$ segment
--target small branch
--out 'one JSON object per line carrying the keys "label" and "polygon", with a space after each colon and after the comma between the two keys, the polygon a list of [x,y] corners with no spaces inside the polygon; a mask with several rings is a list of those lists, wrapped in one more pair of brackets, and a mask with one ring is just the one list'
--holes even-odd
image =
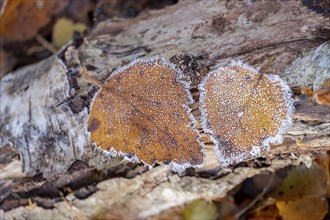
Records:
{"label": "small branch", "polygon": [[57,51],[55,47],[50,43],[42,36],[39,34],[37,34],[35,38],[40,44],[50,52],[53,54],[55,54]]}
{"label": "small branch", "polygon": [[234,219],[238,219],[250,209],[259,201],[262,199],[262,198],[267,192],[273,182],[274,177],[274,173],[272,173],[270,178],[266,186],[264,187],[262,192],[258,195],[257,196],[253,201],[240,211],[234,216]]}
{"label": "small branch", "polygon": [[87,73],[86,69],[80,69],[79,73],[89,82],[96,85],[100,88],[103,88],[104,87],[103,84],[101,84],[98,80],[91,76]]}

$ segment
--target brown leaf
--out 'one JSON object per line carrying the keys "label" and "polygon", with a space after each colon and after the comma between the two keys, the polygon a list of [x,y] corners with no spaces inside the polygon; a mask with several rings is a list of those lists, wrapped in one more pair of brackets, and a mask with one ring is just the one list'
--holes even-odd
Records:
{"label": "brown leaf", "polygon": [[321,88],[321,89],[315,92],[314,95],[315,100],[320,104],[322,104],[330,106],[330,78],[326,78],[328,79],[325,79]]}
{"label": "brown leaf", "polygon": [[129,159],[135,161],[140,160],[149,165],[152,165],[157,162],[162,163],[170,163],[172,169],[179,171],[186,167],[200,165],[203,161],[202,147],[198,140],[198,131],[191,125],[193,121],[189,114],[188,106],[191,102],[191,95],[186,85],[177,78],[182,74],[169,64],[164,59],[154,59],[147,61],[139,60],[111,75],[107,83],[101,85],[102,89],[97,95],[94,101],[88,123],[88,127],[91,141],[104,150],[109,150],[115,156],[116,152],[122,153]]}
{"label": "brown leaf", "polygon": [[264,207],[261,209],[256,210],[248,215],[247,219],[252,220],[266,220],[264,219],[271,220],[276,220],[280,218],[279,212],[276,206],[274,205],[267,205],[269,206]]}
{"label": "brown leaf", "polygon": [[309,96],[313,96],[314,99],[318,104],[330,106],[330,78],[326,78],[328,79],[325,79],[321,88],[321,89],[314,92],[314,91],[310,89],[306,86],[305,85],[301,86],[301,93]]}
{"label": "brown leaf", "polygon": [[330,199],[330,153],[328,152],[329,153],[324,153],[319,155],[316,159],[316,161],[323,169],[327,179],[328,184],[327,191],[327,197],[329,197]]}
{"label": "brown leaf", "polygon": [[211,139],[215,144],[218,158],[223,165],[227,165],[232,163],[241,161],[252,155],[258,155],[261,150],[268,147],[270,143],[277,143],[281,141],[281,134],[285,133],[291,123],[291,116],[293,112],[293,107],[290,89],[279,77],[271,75],[266,75],[260,76],[257,71],[245,65],[239,63],[228,67],[221,68],[208,74],[199,87],[201,94],[201,109],[203,120],[203,129],[210,134]]}
{"label": "brown leaf", "polygon": [[290,170],[285,178],[273,193],[271,193],[271,196],[276,199],[276,205],[283,219],[322,219],[328,211],[328,203],[326,199],[326,195],[328,184],[325,170],[314,161],[311,166],[301,165]]}
{"label": "brown leaf", "polygon": [[302,86],[301,87],[301,93],[306,95],[311,96],[315,93],[314,92],[306,86],[304,85]]}
{"label": "brown leaf", "polygon": [[69,1],[51,1],[41,0],[37,1],[17,0],[13,1],[9,0],[5,0],[0,17],[0,36],[5,38],[9,41],[23,41],[28,40],[34,38],[40,28],[46,25],[50,20],[52,15],[57,13],[66,7]]}

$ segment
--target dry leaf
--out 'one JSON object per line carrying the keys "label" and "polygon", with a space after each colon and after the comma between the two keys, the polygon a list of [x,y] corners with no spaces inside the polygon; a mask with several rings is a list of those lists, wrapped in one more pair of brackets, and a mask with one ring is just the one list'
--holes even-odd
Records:
{"label": "dry leaf", "polygon": [[328,211],[328,204],[326,199],[325,198],[315,197],[305,197],[291,201],[278,201],[277,200],[276,205],[279,210],[280,214],[284,220],[309,220],[313,219],[314,220],[321,219],[325,216]]}
{"label": "dry leaf", "polygon": [[187,85],[178,79],[182,74],[164,59],[153,59],[148,61],[138,60],[112,74],[108,80],[104,85],[100,85],[102,89],[97,95],[93,103],[90,116],[88,122],[88,127],[91,141],[104,150],[109,150],[112,155],[123,154],[128,159],[132,161],[138,161],[140,160],[149,165],[157,163],[155,162],[169,164],[172,169],[180,172],[188,167],[202,165],[203,159],[202,146],[198,139],[198,132],[193,126],[193,119],[189,112],[188,105],[193,101]]}
{"label": "dry leaf", "polygon": [[52,38],[53,43],[55,47],[60,48],[69,42],[72,38],[75,31],[80,33],[82,34],[87,28],[86,24],[80,23],[75,23],[71,20],[66,18],[61,18],[56,21],[56,22],[53,27]]}
{"label": "dry leaf", "polygon": [[301,93],[309,96],[313,96],[313,97],[318,104],[326,105],[330,106],[330,78],[328,78],[324,80],[321,89],[314,92],[314,91],[310,89],[306,86],[305,85],[301,86]]}
{"label": "dry leaf", "polygon": [[324,171],[317,163],[313,162],[311,167],[306,167],[305,165],[301,165],[297,167],[292,168],[288,173],[286,177],[283,181],[271,195],[274,199],[281,201],[289,201],[294,199],[308,196],[312,196],[321,197],[326,195],[327,187],[327,180],[326,175]]}
{"label": "dry leaf", "polygon": [[31,198],[28,198],[28,207],[29,209],[33,209],[37,207],[37,204],[32,201]]}
{"label": "dry leaf", "polygon": [[203,124],[203,128],[210,136],[215,145],[215,149],[220,163],[226,166],[234,162],[239,162],[249,157],[259,155],[260,151],[269,147],[269,143],[280,143],[282,139],[281,134],[285,133],[291,124],[291,116],[294,110],[289,87],[278,76],[270,75],[259,75],[257,71],[246,65],[237,63],[230,66],[213,71],[203,80],[199,87],[201,94],[201,108]]}
{"label": "dry leaf", "polygon": [[324,154],[320,154],[316,159],[316,161],[324,170],[324,172],[326,176],[328,184],[327,191],[327,197],[330,198],[330,153],[322,153]]}
{"label": "dry leaf", "polygon": [[310,168],[303,164],[297,167],[294,167],[290,170],[285,178],[275,191],[270,194],[276,200],[276,204],[283,219],[322,219],[328,211],[328,204],[325,197],[327,192],[328,184],[325,170],[315,162],[313,162]]}
{"label": "dry leaf", "polygon": [[70,1],[59,1],[37,0],[33,1],[21,0],[5,0],[5,1],[1,10],[0,19],[0,36],[5,38],[9,41],[22,41],[29,40],[35,37],[41,27],[45,26],[50,20],[51,16],[57,13],[65,8]]}
{"label": "dry leaf", "polygon": [[268,206],[261,208],[263,209],[258,209],[253,212],[254,213],[249,213],[248,217],[245,219],[252,220],[278,220],[280,217],[278,209],[275,205],[268,205]]}
{"label": "dry leaf", "polygon": [[313,90],[309,89],[307,86],[303,85],[302,87],[301,85],[301,93],[306,95],[311,96],[314,94]]}
{"label": "dry leaf", "polygon": [[188,220],[192,220],[209,219],[207,220],[217,219],[218,214],[216,205],[210,202],[200,199],[201,200],[196,200],[192,202],[186,207],[184,208],[183,213],[185,219]]}
{"label": "dry leaf", "polygon": [[103,1],[99,1],[97,9],[95,11],[94,15],[94,19],[97,23],[108,18],[115,17],[134,17],[138,15],[141,11],[146,9],[148,8],[159,9],[167,6],[168,5],[174,4],[178,1],[174,0],[138,0],[140,1],[132,0],[101,0]]}
{"label": "dry leaf", "polygon": [[330,106],[330,78],[326,78],[328,79],[325,79],[321,88],[321,89],[315,92],[314,95],[315,100],[320,104],[322,104]]}

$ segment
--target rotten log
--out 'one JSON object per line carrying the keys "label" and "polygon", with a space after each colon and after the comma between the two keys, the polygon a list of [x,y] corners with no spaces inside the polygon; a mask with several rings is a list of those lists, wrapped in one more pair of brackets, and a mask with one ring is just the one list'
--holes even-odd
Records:
{"label": "rotten log", "polygon": [[[99,81],[104,81],[114,69],[126,62],[139,57],[161,56],[169,58],[186,53],[191,55],[192,62],[198,62],[197,68],[190,70],[195,75],[198,70],[201,77],[206,73],[205,69],[214,69],[234,59],[243,60],[256,68],[260,67],[272,56],[276,56],[276,60],[268,71],[280,75],[289,69],[294,58],[304,51],[314,48],[327,40],[325,33],[329,33],[329,18],[317,13],[297,2],[292,1],[285,4],[277,1],[254,4],[250,3],[220,2],[206,1],[207,2],[181,1],[177,4],[160,10],[146,12],[133,19],[109,20],[99,24],[78,48],[71,46],[64,51],[64,63],[60,58],[54,57],[35,65],[17,71],[1,79],[1,134],[0,145],[11,144],[20,152],[23,162],[23,170],[29,176],[40,172],[47,176],[63,172],[76,160],[94,161],[94,165],[99,163],[100,155],[95,158],[93,146],[89,143],[86,125],[90,102],[95,91],[94,87],[88,85],[72,73],[75,65],[85,66]],[[315,129],[320,131],[311,138],[305,132],[308,128],[300,121],[306,121],[306,115],[312,115],[320,106],[313,108],[298,107],[295,117],[294,130],[306,135],[306,140],[314,142],[309,146],[329,147],[328,143],[319,144],[314,139],[325,139],[328,134],[327,123],[329,114],[323,115]],[[217,162],[212,153],[212,145],[206,149],[206,167],[216,166]],[[296,133],[288,132],[290,141],[286,141],[288,147],[295,144]],[[291,86],[298,86],[304,83],[298,80]],[[329,52],[325,51],[322,59],[327,60]],[[287,74],[294,76],[294,69]],[[328,50],[328,46],[324,45],[324,50]],[[321,111],[328,112],[326,108]]]}
{"label": "rotten log", "polygon": [[[98,168],[118,164],[118,159],[112,159],[102,152],[97,150],[89,141],[87,130],[87,120],[91,101],[97,89],[94,85],[89,84],[77,74],[78,67],[86,67],[91,75],[103,83],[115,69],[126,63],[139,57],[151,57],[156,55],[167,58],[178,65],[192,80],[192,91],[196,101],[192,106],[193,112],[199,123],[198,96],[196,85],[207,72],[227,64],[232,60],[239,59],[259,69],[273,56],[277,57],[266,73],[278,74],[286,80],[294,91],[302,85],[307,84],[317,89],[321,81],[329,77],[329,66],[323,66],[330,58],[329,32],[330,28],[329,18],[308,8],[300,1],[265,1],[256,3],[248,1],[196,1],[182,0],[176,4],[160,10],[145,11],[135,18],[107,20],[101,23],[86,37],[81,45],[69,45],[59,54],[37,64],[17,70],[1,79],[0,97],[1,101],[0,146],[11,145],[20,153],[23,164],[23,172],[29,176],[41,173],[46,177],[65,172],[75,160],[82,160]],[[263,155],[275,161],[278,153],[298,153],[305,157],[310,152],[318,152],[330,150],[330,107],[318,105],[309,100],[297,101],[293,127],[287,133],[283,144],[274,147]],[[217,169],[219,164],[213,152],[213,145],[206,135],[202,135],[206,146],[205,166],[198,171]],[[164,168],[160,167],[148,174],[131,180],[116,179],[113,184],[123,187],[127,184],[134,184],[144,179],[151,182],[162,177],[153,177],[162,173]],[[251,169],[249,174],[237,172],[243,177],[223,191],[224,194],[248,177],[258,172]],[[196,196],[188,197],[177,203],[167,202],[169,208],[205,196],[202,192]],[[144,196],[140,189],[134,188],[135,201]],[[312,82],[306,81],[300,74],[313,75]],[[202,180],[193,177],[192,186],[197,186]],[[167,171],[168,179],[179,177]],[[158,213],[153,212],[139,216],[147,217]],[[306,73],[303,65],[312,66]],[[296,144],[301,138],[304,146]],[[219,192],[218,198],[224,195]],[[285,165],[296,163],[291,161]],[[225,180],[220,179],[218,184]],[[153,200],[149,198],[150,205]]]}

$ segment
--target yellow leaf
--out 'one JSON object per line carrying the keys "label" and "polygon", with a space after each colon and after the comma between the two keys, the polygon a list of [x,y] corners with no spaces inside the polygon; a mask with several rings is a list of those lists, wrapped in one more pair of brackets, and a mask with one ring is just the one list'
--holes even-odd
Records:
{"label": "yellow leaf", "polygon": [[38,206],[36,205],[38,204],[34,203],[33,202],[29,197],[28,199],[28,208],[33,209]]}
{"label": "yellow leaf", "polygon": [[53,31],[52,40],[55,47],[60,48],[66,44],[72,39],[74,31],[76,31],[80,33],[83,33],[87,28],[85,24],[81,23],[75,23],[71,20],[66,18],[61,18],[59,19],[58,19],[53,27]]}
{"label": "yellow leaf", "polygon": [[294,200],[292,201],[284,202],[286,201],[278,201],[277,200],[276,205],[279,210],[280,214],[283,218],[285,220],[309,220],[313,219],[314,220],[321,219],[325,216],[328,211],[328,204],[326,199],[325,198],[315,197],[302,197],[304,198]]}
{"label": "yellow leaf", "polygon": [[275,191],[270,195],[278,201],[288,201],[308,196],[312,196],[320,198],[326,196],[327,186],[327,180],[326,175],[324,171],[317,163],[313,162],[311,167],[307,168],[304,164],[297,167],[295,167],[290,170],[285,178]]}
{"label": "yellow leaf", "polygon": [[187,220],[198,220],[205,219],[210,220],[217,219],[217,209],[216,205],[210,202],[208,202],[204,200],[196,200],[192,202],[183,210],[183,212],[184,218]]}

